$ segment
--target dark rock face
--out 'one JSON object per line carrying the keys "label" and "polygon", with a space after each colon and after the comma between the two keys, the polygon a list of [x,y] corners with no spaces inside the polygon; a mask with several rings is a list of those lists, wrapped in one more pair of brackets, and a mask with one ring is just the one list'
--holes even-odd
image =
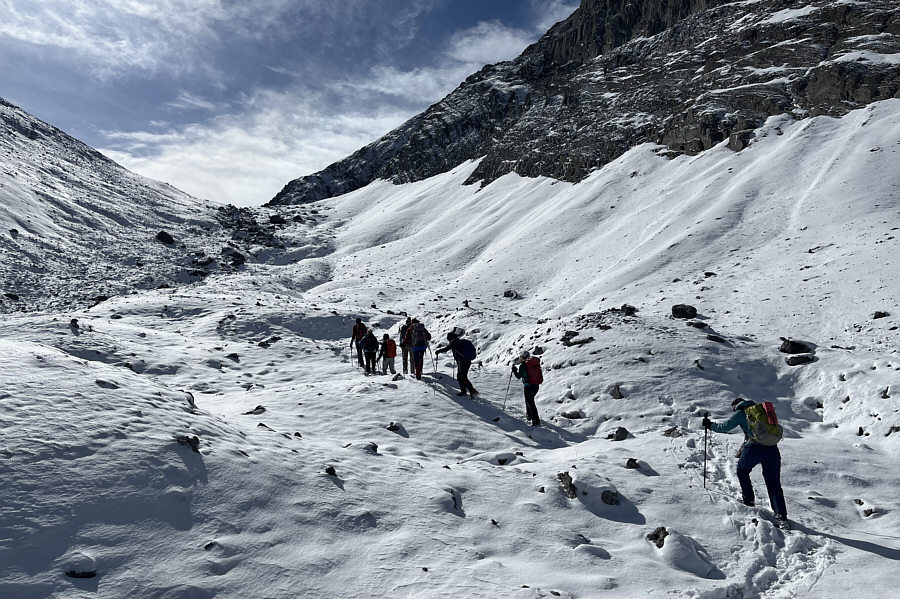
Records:
{"label": "dark rock face", "polygon": [[879,57],[900,52],[900,17],[894,0],[850,4],[819,0],[803,3],[783,0],[737,3],[720,0],[583,0],[580,7],[514,60],[484,67],[445,98],[383,137],[322,171],[290,182],[269,204],[295,204],[344,194],[380,178],[403,184],[443,173],[469,159],[483,158],[468,182],[486,184],[512,171],[524,176],[545,176],[575,182],[640,143],[653,142],[666,146],[672,153],[698,153],[726,140],[735,151],[753,142],[754,132],[770,115],[790,114],[796,118],[823,114],[839,116],[871,102],[900,96],[900,66]]}

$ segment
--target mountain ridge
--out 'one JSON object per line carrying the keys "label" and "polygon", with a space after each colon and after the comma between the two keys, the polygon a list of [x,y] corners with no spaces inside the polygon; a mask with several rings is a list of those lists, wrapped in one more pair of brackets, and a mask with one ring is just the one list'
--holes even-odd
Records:
{"label": "mountain ridge", "polygon": [[662,1],[643,3],[639,12],[631,2],[584,0],[579,8],[514,60],[483,67],[443,99],[378,140],[324,170],[289,182],[268,205],[303,203],[340,195],[381,179],[404,184],[444,172],[467,160],[483,159],[467,183],[486,184],[509,172],[576,182],[639,143],[659,143],[673,153],[696,154],[726,140],[735,151],[743,148],[769,116],[787,113],[798,119],[821,114],[840,116],[855,108],[900,94],[900,18],[897,7],[885,0],[838,4],[821,0],[807,4],[770,0],[754,3]]}

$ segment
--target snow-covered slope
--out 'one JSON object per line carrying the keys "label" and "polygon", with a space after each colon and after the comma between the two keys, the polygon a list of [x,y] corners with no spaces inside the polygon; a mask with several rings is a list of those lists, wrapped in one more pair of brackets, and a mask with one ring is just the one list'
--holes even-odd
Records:
{"label": "snow-covered slope", "polygon": [[[218,250],[225,239],[212,207],[169,186],[129,172],[91,148],[0,99],[0,256],[1,312],[66,306],[74,301],[89,305],[97,298],[126,292],[133,288],[151,288],[165,284],[200,280],[217,256],[206,255]],[[169,244],[155,238],[163,230],[173,237]]]}
{"label": "snow-covered slope", "polygon": [[[900,213],[900,101],[889,99],[838,119],[770,120],[741,154],[720,146],[697,157],[663,158],[652,145],[639,146],[578,184],[508,175],[481,189],[461,185],[478,165],[473,161],[429,180],[398,186],[383,182],[313,206],[318,219],[289,220],[279,234],[299,253],[206,278],[204,285],[152,290],[112,299],[87,310],[6,316],[0,325],[0,476],[0,597],[67,597],[605,597],[671,596],[701,598],[891,596],[899,585],[898,418],[897,230]],[[451,362],[441,355],[421,380],[362,375],[347,350],[354,317],[394,335],[404,313],[421,317],[439,342],[453,326],[464,327],[480,352],[472,376],[478,399],[457,398]],[[722,420],[735,396],[773,401],[786,428],[782,478],[795,530],[783,534],[771,524],[761,477],[754,472],[761,509],[740,505],[734,470],[739,435],[709,435],[706,454],[700,415]],[[515,352],[542,348],[545,379],[537,403],[544,426],[533,430],[524,420],[521,387],[510,383],[508,364]],[[788,366],[779,337],[795,337],[813,347],[811,364]],[[691,303],[700,314],[689,322],[671,317],[671,306]],[[661,549],[645,538],[661,526],[669,532]],[[571,499],[560,486],[565,472],[578,490]],[[628,432],[622,441],[610,439],[621,426]],[[65,573],[97,572],[88,579]]]}

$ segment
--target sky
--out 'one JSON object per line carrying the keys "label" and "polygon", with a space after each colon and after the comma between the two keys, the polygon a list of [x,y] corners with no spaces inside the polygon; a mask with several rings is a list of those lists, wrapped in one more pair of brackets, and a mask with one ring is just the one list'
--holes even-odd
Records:
{"label": "sky", "polygon": [[576,8],[579,0],[95,0],[0,0],[0,96],[98,149],[131,170],[171,184],[197,197],[237,205],[260,205],[273,197],[289,180],[318,171],[376,139],[436,102],[484,65],[513,58]]}

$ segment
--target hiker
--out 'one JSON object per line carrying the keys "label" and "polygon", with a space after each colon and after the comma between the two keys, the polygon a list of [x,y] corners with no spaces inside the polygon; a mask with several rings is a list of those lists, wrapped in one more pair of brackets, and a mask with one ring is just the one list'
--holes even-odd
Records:
{"label": "hiker", "polygon": [[542,373],[540,365],[540,359],[536,356],[532,356],[528,351],[524,351],[516,359],[512,368],[512,374],[523,382],[524,390],[524,394],[526,409],[526,416],[534,427],[540,426],[540,421],[535,402],[535,398],[543,381]]}
{"label": "hiker", "polygon": [[468,372],[476,355],[476,351],[474,345],[468,339],[462,339],[453,332],[447,334],[448,345],[434,351],[435,356],[445,352],[452,351],[453,356],[457,363],[458,368],[457,380],[461,391],[456,394],[458,396],[465,396],[469,393],[473,399],[478,393],[468,378]]}
{"label": "hiker", "polygon": [[366,334],[367,328],[362,322],[360,318],[356,318],[356,324],[353,326],[350,344],[351,351],[356,345],[359,367],[364,367],[363,355],[363,351],[361,343],[363,338]]}
{"label": "hiker", "polygon": [[382,360],[382,370],[385,376],[390,369],[391,374],[396,374],[395,365],[396,349],[396,344],[394,340],[390,338],[389,334],[385,333],[381,344],[379,354],[375,361]]}
{"label": "hiker", "polygon": [[417,319],[413,318],[407,331],[404,342],[408,341],[412,349],[412,353],[413,363],[411,367],[415,372],[417,379],[421,379],[424,361],[424,355],[427,350],[431,335],[422,323]]}
{"label": "hiker", "polygon": [[734,413],[727,421],[720,423],[713,423],[706,415],[702,422],[705,429],[720,433],[728,432],[739,426],[743,431],[745,438],[744,443],[739,451],[736,472],[741,488],[743,504],[751,507],[755,506],[755,498],[750,477],[751,470],[757,465],[761,465],[763,476],[768,492],[770,504],[776,518],[776,527],[785,528],[789,526],[784,495],[780,481],[781,457],[776,444],[765,445],[754,437],[746,411],[757,404],[752,401],[738,397],[731,404]]}
{"label": "hiker", "polygon": [[376,374],[376,357],[379,347],[379,343],[373,332],[370,329],[363,338],[361,343],[365,358],[365,371],[366,375],[372,374]]}
{"label": "hiker", "polygon": [[405,324],[401,325],[398,338],[400,342],[402,357],[403,374],[408,374],[408,365],[412,367],[412,345],[407,336],[410,329],[412,321],[411,317],[407,317]]}

